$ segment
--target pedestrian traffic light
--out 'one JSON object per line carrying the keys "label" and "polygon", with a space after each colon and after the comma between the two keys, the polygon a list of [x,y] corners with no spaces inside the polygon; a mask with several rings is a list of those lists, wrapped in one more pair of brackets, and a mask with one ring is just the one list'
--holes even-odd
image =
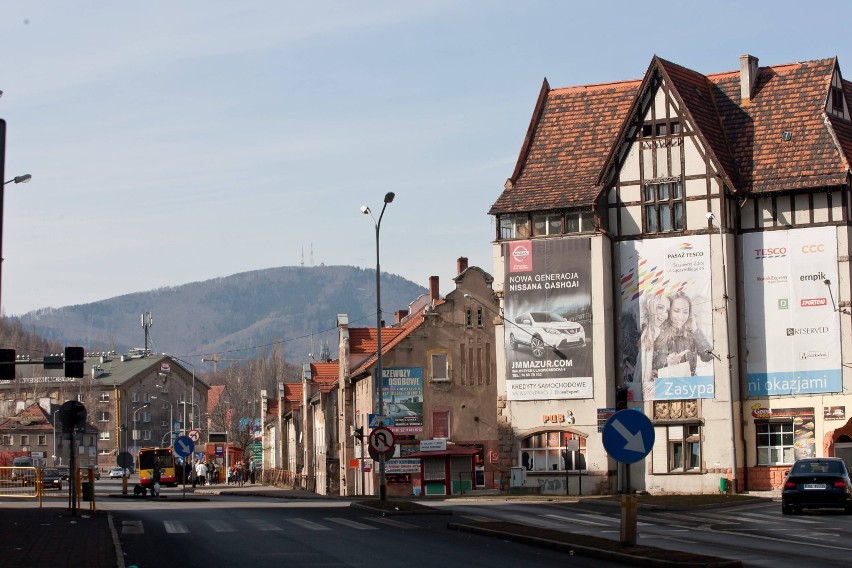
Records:
{"label": "pedestrian traffic light", "polygon": [[627,409],[628,393],[628,389],[625,387],[619,387],[616,392],[616,402],[615,407],[617,411],[623,410]]}
{"label": "pedestrian traffic light", "polygon": [[15,367],[16,353],[14,349],[0,349],[0,380],[15,380]]}
{"label": "pedestrian traffic light", "polygon": [[84,375],[85,353],[83,347],[72,346],[74,347],[65,347],[65,361],[64,359],[65,376],[72,378],[82,378]]}

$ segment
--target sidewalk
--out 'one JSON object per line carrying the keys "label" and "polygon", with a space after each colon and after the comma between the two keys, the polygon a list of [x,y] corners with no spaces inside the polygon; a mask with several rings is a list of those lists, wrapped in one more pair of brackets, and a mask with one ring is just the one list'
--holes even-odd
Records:
{"label": "sidewalk", "polygon": [[91,514],[87,508],[72,516],[67,504],[47,503],[40,509],[35,502],[3,503],[0,515],[0,557],[4,566],[41,567],[80,567],[113,568],[117,566],[117,551],[110,524],[108,513],[101,511]]}

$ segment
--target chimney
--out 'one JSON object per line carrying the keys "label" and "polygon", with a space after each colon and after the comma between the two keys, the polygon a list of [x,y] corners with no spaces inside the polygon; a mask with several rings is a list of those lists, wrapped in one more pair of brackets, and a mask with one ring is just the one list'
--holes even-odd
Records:
{"label": "chimney", "polygon": [[397,324],[402,322],[403,319],[408,316],[409,312],[408,310],[397,310],[395,313],[395,321]]}
{"label": "chimney", "polygon": [[439,276],[431,276],[429,279],[430,300],[433,305],[440,298],[439,289]]}
{"label": "chimney", "polygon": [[744,54],[739,57],[740,63],[740,80],[741,104],[745,105],[749,103],[754,93],[754,86],[757,80],[758,68],[758,58],[748,54]]}
{"label": "chimney", "polygon": [[466,257],[459,257],[457,261],[458,274],[460,274],[465,271],[468,267],[468,258]]}

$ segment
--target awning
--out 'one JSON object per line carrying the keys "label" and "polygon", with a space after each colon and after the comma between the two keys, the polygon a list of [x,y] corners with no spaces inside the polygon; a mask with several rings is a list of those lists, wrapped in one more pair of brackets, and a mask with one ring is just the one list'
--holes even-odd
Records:
{"label": "awning", "polygon": [[474,447],[460,446],[455,446],[453,447],[449,447],[445,450],[433,451],[420,451],[404,456],[407,458],[424,458],[435,457],[458,456],[471,456],[479,453],[479,449]]}

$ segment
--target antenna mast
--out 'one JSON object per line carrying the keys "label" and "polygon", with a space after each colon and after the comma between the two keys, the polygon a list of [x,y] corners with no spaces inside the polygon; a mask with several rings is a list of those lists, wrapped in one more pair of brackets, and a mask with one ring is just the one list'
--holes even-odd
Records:
{"label": "antenna mast", "polygon": [[141,314],[141,323],[144,330],[144,347],[145,351],[144,356],[147,356],[149,353],[149,330],[153,323],[153,319],[151,311]]}

